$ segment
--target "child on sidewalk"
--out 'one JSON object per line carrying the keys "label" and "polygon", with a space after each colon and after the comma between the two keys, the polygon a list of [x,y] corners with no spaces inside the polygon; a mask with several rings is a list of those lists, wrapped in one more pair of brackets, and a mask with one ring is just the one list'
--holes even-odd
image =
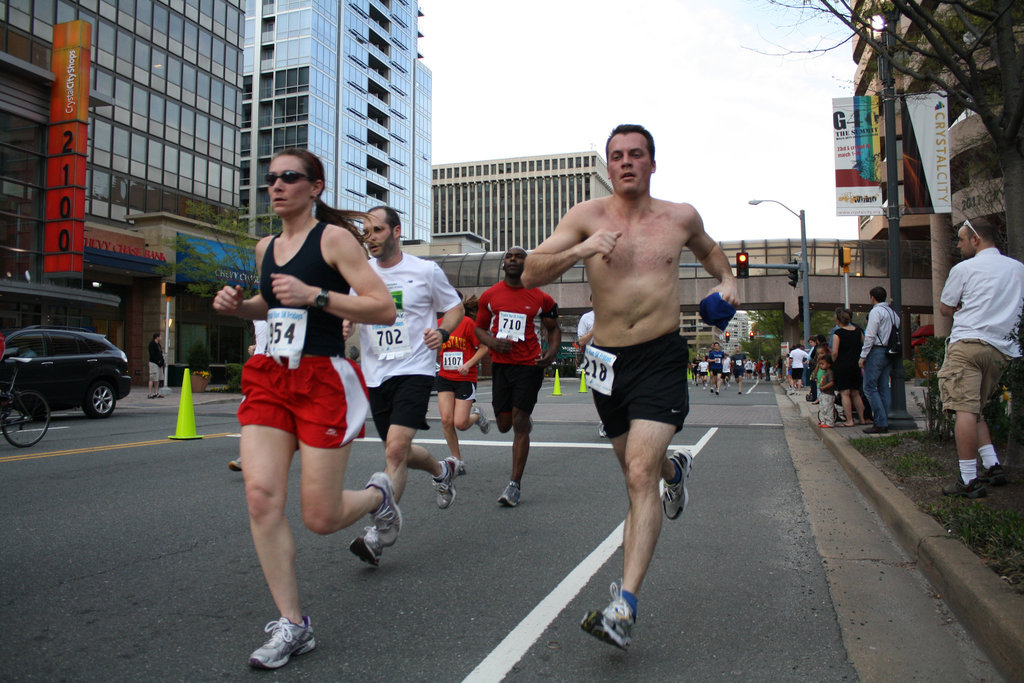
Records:
{"label": "child on sidewalk", "polygon": [[828,354],[824,354],[818,359],[817,370],[817,378],[819,394],[819,428],[833,428],[835,420],[835,384],[832,369],[832,360]]}

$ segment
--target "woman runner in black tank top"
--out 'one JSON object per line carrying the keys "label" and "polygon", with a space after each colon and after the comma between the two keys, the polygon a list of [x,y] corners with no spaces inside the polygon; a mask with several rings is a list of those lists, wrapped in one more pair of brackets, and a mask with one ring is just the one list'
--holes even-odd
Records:
{"label": "woman runner in black tank top", "polygon": [[[285,513],[289,466],[297,449],[302,457],[301,504],[305,525],[317,534],[328,534],[356,523],[364,514],[373,513],[375,524],[390,520],[399,528],[401,519],[388,475],[376,472],[365,489],[342,490],[350,442],[361,434],[368,409],[365,385],[358,367],[343,357],[342,319],[375,324],[393,324],[397,313],[390,293],[368,264],[352,219],[361,215],[334,210],[318,199],[324,188],[323,164],[307,150],[288,149],[272,159],[266,179],[273,209],[282,221],[281,234],[263,239],[256,245],[256,261],[260,268],[260,292],[244,301],[240,287],[223,287],[212,304],[219,313],[255,320],[267,319],[268,311],[306,323],[304,339],[289,343],[289,362],[280,363],[269,355],[252,356],[243,368],[243,400],[238,411],[241,428],[240,451],[253,540],[279,615],[264,628],[271,638],[249,656],[251,666],[274,669],[315,647],[312,624],[300,605],[295,570],[295,544]],[[268,354],[280,349],[288,340],[280,328],[268,331]],[[359,296],[349,295],[350,284]]]}

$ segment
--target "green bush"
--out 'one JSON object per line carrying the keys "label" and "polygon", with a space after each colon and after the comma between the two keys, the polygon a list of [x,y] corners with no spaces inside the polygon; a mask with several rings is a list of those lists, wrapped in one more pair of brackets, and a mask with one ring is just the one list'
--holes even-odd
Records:
{"label": "green bush", "polygon": [[209,372],[211,364],[211,355],[209,349],[205,343],[197,340],[188,350],[186,358],[190,372],[204,371]]}
{"label": "green bush", "polygon": [[243,365],[239,363],[229,363],[225,365],[226,389],[228,392],[237,393],[241,391],[241,378]]}

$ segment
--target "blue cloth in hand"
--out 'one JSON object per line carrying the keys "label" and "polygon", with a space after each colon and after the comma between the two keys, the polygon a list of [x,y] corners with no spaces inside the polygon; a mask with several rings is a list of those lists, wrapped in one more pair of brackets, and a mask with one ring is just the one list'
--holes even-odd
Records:
{"label": "blue cloth in hand", "polygon": [[736,312],[735,308],[725,300],[721,296],[717,291],[703,299],[700,303],[699,311],[702,321],[706,324],[723,330],[726,328]]}

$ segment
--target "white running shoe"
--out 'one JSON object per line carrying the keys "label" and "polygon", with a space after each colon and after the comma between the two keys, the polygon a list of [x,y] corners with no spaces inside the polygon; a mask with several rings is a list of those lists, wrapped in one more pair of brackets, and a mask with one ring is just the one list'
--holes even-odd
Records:
{"label": "white running shoe", "polygon": [[475,414],[479,416],[479,418],[476,424],[480,429],[483,434],[488,434],[490,427],[490,422],[480,409],[475,404],[471,410],[471,415]]}
{"label": "white running shoe", "polygon": [[669,484],[663,479],[658,483],[664,511],[668,519],[676,519],[684,510],[688,501],[688,493],[686,487],[686,482],[692,467],[693,458],[688,450],[682,449],[674,452],[668,459],[677,465],[681,474],[679,481],[673,484]]}
{"label": "white running shoe", "polygon": [[284,617],[268,623],[264,630],[271,635],[268,641],[250,655],[250,665],[257,668],[274,669],[284,666],[289,660],[291,656],[305,653],[314,649],[316,643],[313,634],[313,630],[308,616],[303,616],[303,624],[294,624]]}

